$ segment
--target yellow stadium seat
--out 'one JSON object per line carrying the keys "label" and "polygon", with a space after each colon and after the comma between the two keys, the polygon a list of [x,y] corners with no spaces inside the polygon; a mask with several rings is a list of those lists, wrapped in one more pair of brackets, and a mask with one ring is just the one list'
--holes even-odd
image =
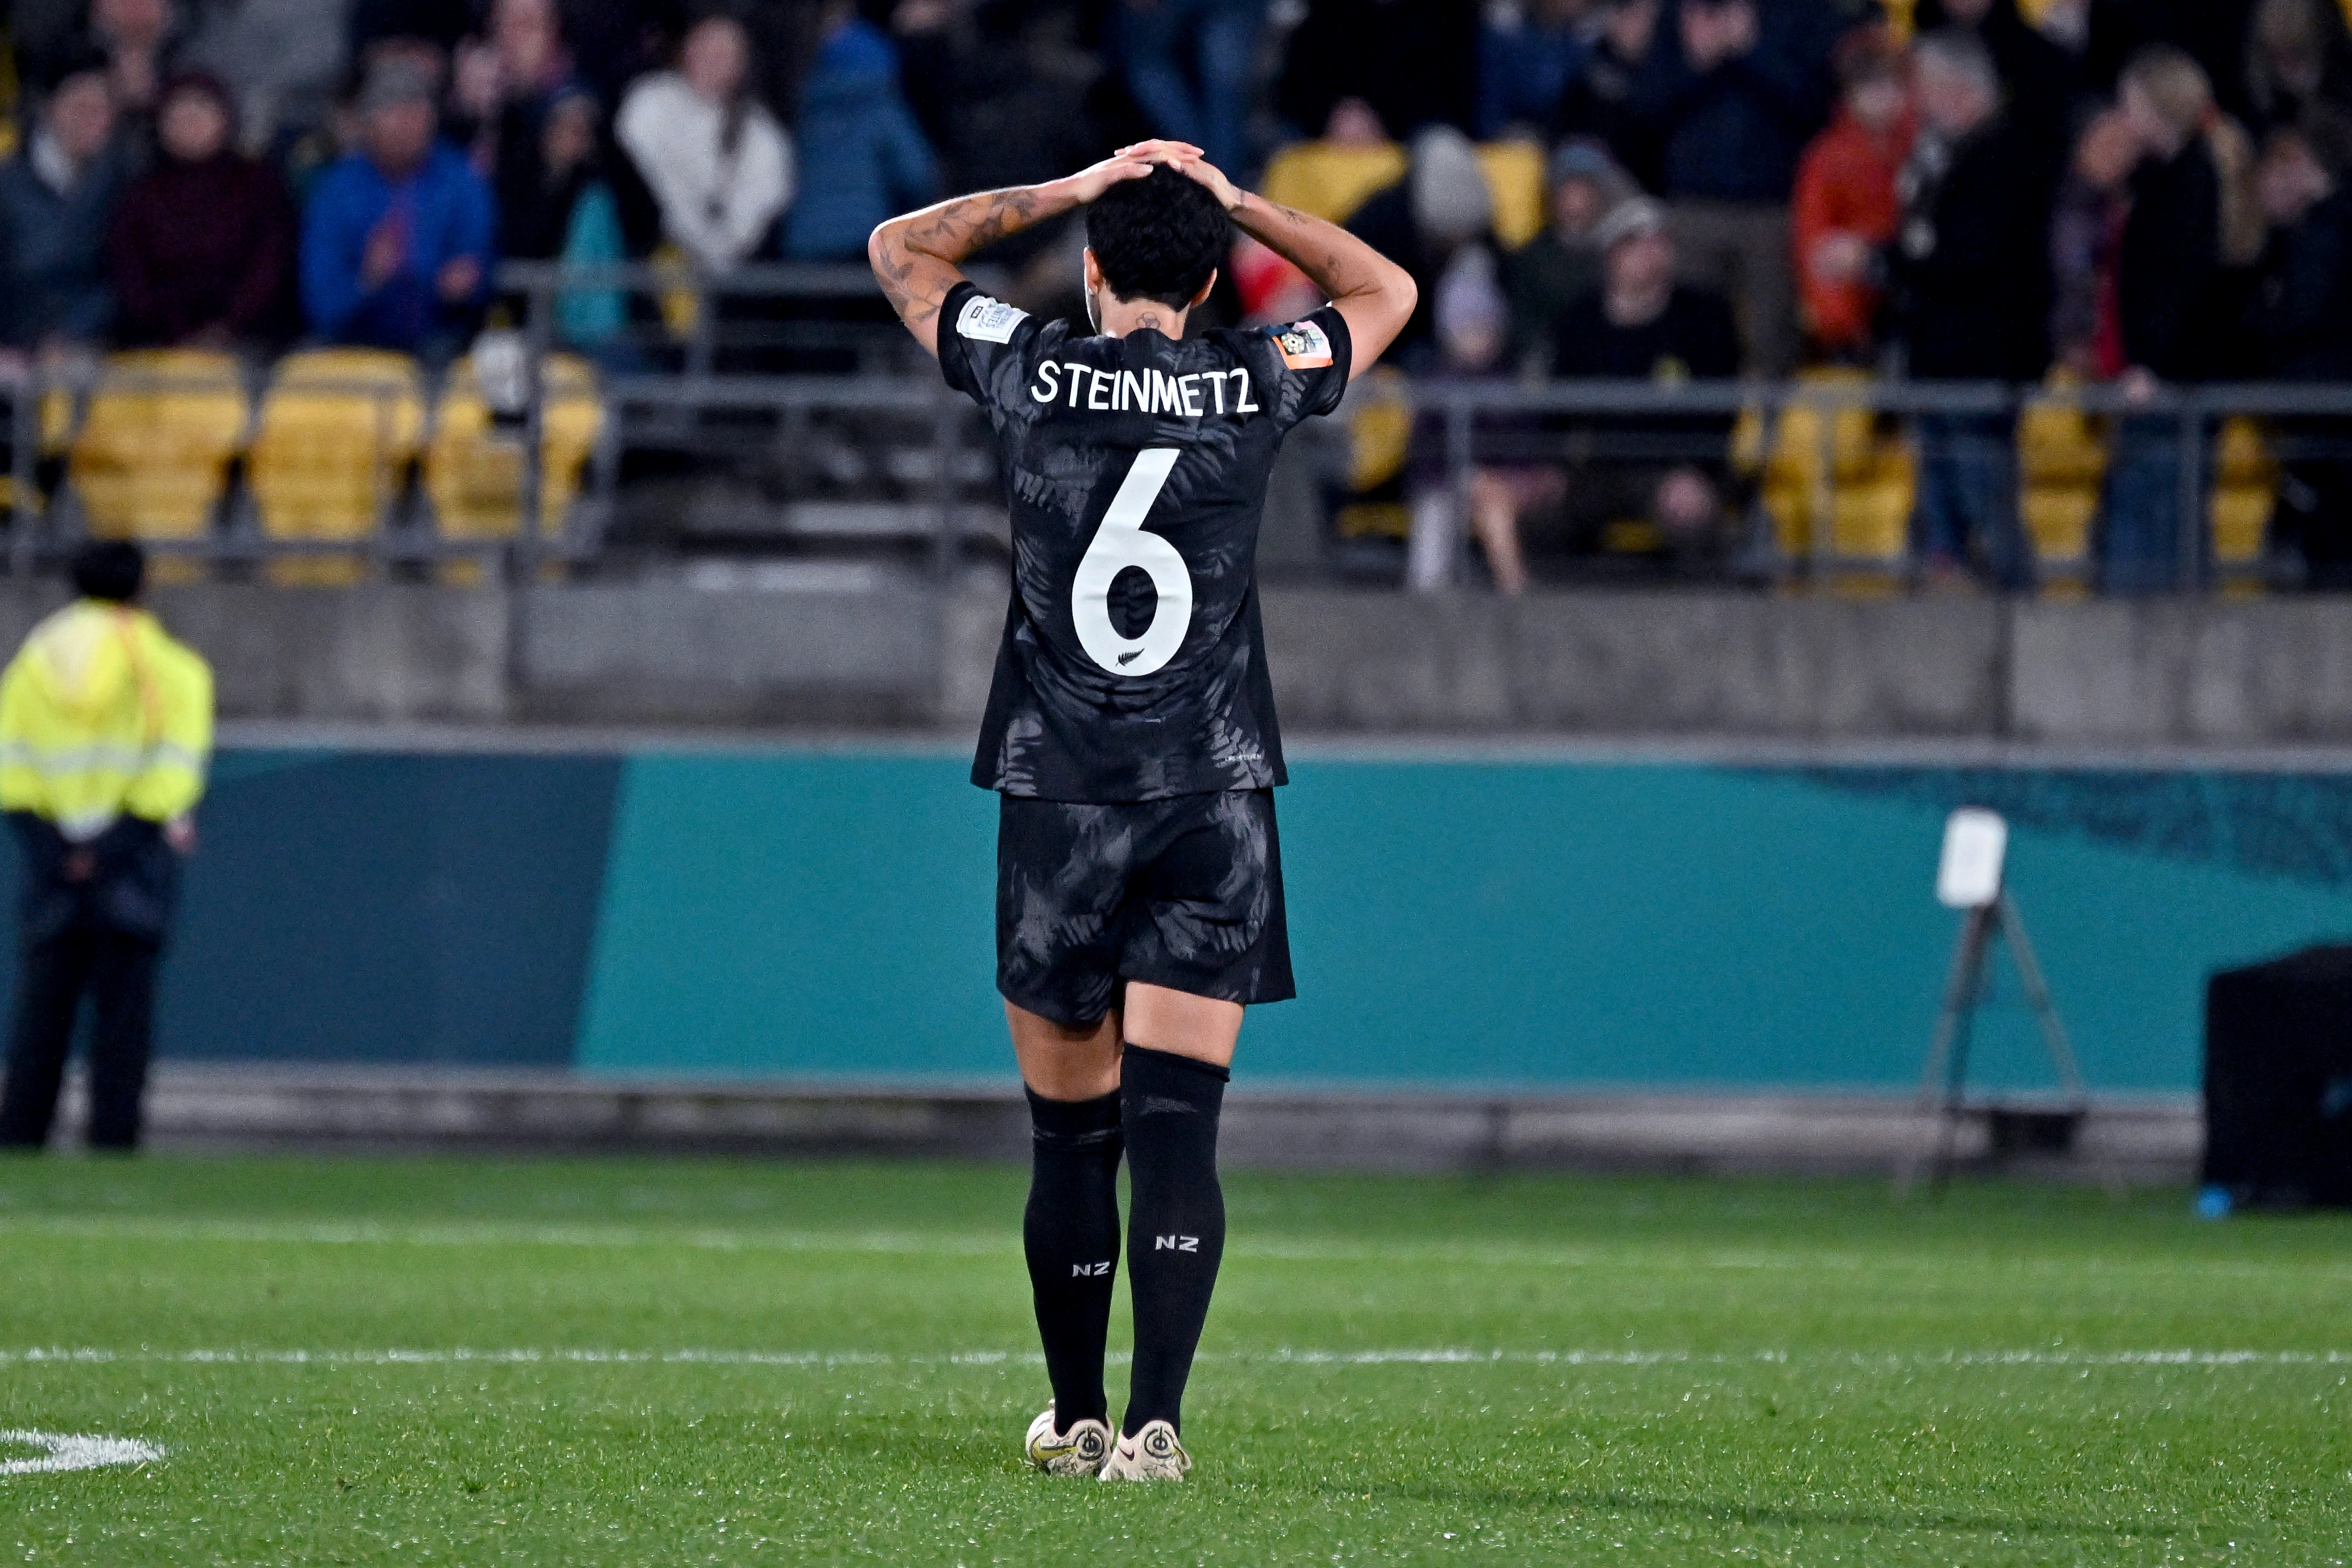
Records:
{"label": "yellow stadium seat", "polygon": [[[401,353],[362,349],[327,349],[292,354],[281,363],[264,402],[248,464],[248,479],[264,533],[274,539],[363,542],[376,531],[418,449],[425,413],[422,378],[415,362]],[[285,584],[341,585],[359,580],[364,563],[357,551],[346,553],[280,557],[268,563],[270,579]]]}
{"label": "yellow stadium seat", "polygon": [[1492,197],[1494,230],[1498,242],[1505,249],[1515,250],[1534,237],[1547,225],[1546,162],[1542,148],[1533,142],[1515,140],[1485,143],[1477,148],[1480,164]]}
{"label": "yellow stadium seat", "polygon": [[1271,159],[1261,183],[1261,192],[1269,202],[1289,206],[1333,223],[1344,223],[1369,196],[1402,178],[1409,163],[1405,149],[1392,142],[1371,147],[1310,142],[1289,146]]}
{"label": "yellow stadium seat", "polygon": [[[1414,415],[1404,396],[1404,378],[1391,368],[1381,365],[1360,379],[1349,396],[1345,416],[1350,441],[1350,492],[1357,497],[1370,497],[1392,485],[1402,474],[1409,459]],[[1410,531],[1411,508],[1402,501],[1360,500],[1342,506],[1333,522],[1342,537],[1405,537]]]}
{"label": "yellow stadium seat", "polygon": [[[1910,515],[1916,489],[1916,458],[1902,437],[1883,430],[1874,412],[1863,404],[1829,405],[1799,401],[1787,404],[1770,420],[1757,410],[1744,414],[1734,437],[1735,463],[1760,480],[1761,498],[1782,555],[1791,561],[1811,559],[1821,545],[1843,586],[1888,583],[1907,554]],[[1800,382],[1822,387],[1866,385],[1867,373],[1843,369],[1818,369],[1801,373]]]}
{"label": "yellow stadium seat", "polygon": [[2238,416],[2221,422],[2213,459],[2213,478],[2209,510],[2215,564],[2224,576],[2250,577],[2258,570],[2277,499],[2279,469],[2254,419]]}
{"label": "yellow stadium seat", "polygon": [[2108,458],[2104,423],[2066,395],[2070,381],[2054,379],[2048,389],[2030,398],[2021,415],[2018,433],[2021,517],[2045,594],[2055,598],[2079,597],[2088,592],[2092,568],[2093,541]]}
{"label": "yellow stadium seat", "polygon": [[[522,514],[524,447],[520,432],[497,427],[468,359],[453,371],[444,393],[425,458],[425,484],[443,538],[457,541],[499,541],[517,537]],[[551,355],[542,363],[546,401],[541,447],[541,536],[554,536],[578,492],[582,474],[602,432],[604,418],[592,366],[574,355]],[[480,581],[478,563],[455,563],[442,575],[462,584]]]}
{"label": "yellow stadium seat", "polygon": [[[236,361],[227,354],[184,349],[126,352],[109,356],[69,447],[68,471],[93,537],[155,542],[203,539],[226,491],[229,464],[243,444],[250,409]],[[158,581],[187,580],[201,574],[194,560],[164,555],[155,563]]]}

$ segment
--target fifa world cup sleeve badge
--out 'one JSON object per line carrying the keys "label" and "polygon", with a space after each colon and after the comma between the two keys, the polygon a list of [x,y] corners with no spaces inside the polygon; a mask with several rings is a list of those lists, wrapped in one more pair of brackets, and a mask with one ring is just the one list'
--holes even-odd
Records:
{"label": "fifa world cup sleeve badge", "polygon": [[1334,363],[1333,346],[1325,331],[1313,321],[1303,321],[1279,330],[1274,336],[1286,366],[1297,371],[1328,367]]}

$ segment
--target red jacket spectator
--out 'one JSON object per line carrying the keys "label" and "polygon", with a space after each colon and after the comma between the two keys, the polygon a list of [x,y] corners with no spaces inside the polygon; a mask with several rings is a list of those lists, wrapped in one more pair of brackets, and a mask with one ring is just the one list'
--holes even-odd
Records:
{"label": "red jacket spectator", "polygon": [[1792,198],[1791,237],[1804,326],[1816,347],[1832,360],[1866,354],[1884,292],[1874,277],[1874,257],[1895,237],[1901,210],[1896,181],[1912,148],[1916,127],[1900,75],[1900,56],[1882,38],[1865,38],[1843,50],[1840,63],[1845,98],[1835,121],[1809,145],[1801,160]]}

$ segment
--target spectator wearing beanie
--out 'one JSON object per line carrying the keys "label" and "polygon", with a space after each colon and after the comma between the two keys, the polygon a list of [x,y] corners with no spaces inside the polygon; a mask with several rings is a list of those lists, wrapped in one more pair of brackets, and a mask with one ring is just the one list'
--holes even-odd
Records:
{"label": "spectator wearing beanie", "polygon": [[1346,228],[1412,273],[1421,294],[1413,315],[1390,352],[1389,360],[1412,374],[1429,369],[1434,358],[1433,311],[1438,282],[1456,252],[1467,245],[1490,242],[1493,216],[1492,197],[1473,145],[1465,134],[1448,126],[1431,126],[1413,138],[1410,165],[1404,178],[1369,197],[1347,221]]}
{"label": "spectator wearing beanie", "polygon": [[116,337],[126,345],[226,347],[273,342],[288,335],[296,225],[292,205],[276,171],[235,151],[233,110],[226,88],[208,74],[186,73],[165,87],[157,119],[160,161],[124,193],[107,241],[106,265],[117,308]]}
{"label": "spectator wearing beanie", "polygon": [[1560,319],[1571,304],[1600,287],[1604,270],[1598,236],[1601,220],[1621,202],[1636,192],[1633,181],[1595,141],[1568,142],[1552,158],[1549,170],[1549,224],[1507,259],[1515,359],[1547,363]]}
{"label": "spectator wearing beanie", "polygon": [[362,146],[320,174],[304,213],[300,268],[304,306],[313,330],[329,341],[399,350],[436,361],[455,356],[479,321],[496,258],[496,211],[490,190],[460,153],[437,139],[432,79],[404,58],[388,58],[371,70],[359,102]]}
{"label": "spectator wearing beanie", "polygon": [[1838,64],[1843,92],[1838,117],[1808,148],[1800,163],[1792,206],[1793,264],[1797,271],[1802,322],[1816,355],[1833,363],[1867,363],[1873,356],[1883,292],[1879,255],[1895,237],[1902,210],[1896,184],[1916,132],[1901,50],[1884,31],[1870,28],[1852,35],[1839,47]]}
{"label": "spectator wearing beanie", "polygon": [[[1628,519],[1644,522],[1654,537],[1640,550],[1664,566],[1710,565],[1722,542],[1731,417],[1696,413],[1689,416],[1579,418],[1570,434],[1570,463],[1564,507],[1545,521],[1551,544],[1581,553],[1610,547],[1610,530]],[[1721,297],[1676,282],[1677,251],[1664,206],[1637,195],[1619,204],[1603,221],[1599,237],[1605,259],[1604,285],[1572,306],[1562,321],[1555,344],[1554,374],[1565,379],[1676,382],[1728,379],[1738,373],[1739,345],[1732,313]]]}

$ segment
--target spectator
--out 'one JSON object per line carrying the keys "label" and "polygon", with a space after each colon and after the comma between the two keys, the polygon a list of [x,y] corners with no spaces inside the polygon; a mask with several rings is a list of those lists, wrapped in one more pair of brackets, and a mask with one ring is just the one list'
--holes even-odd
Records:
{"label": "spectator", "polygon": [[859,17],[850,0],[834,0],[826,16],[830,25],[812,72],[802,87],[796,132],[802,169],[801,195],[786,217],[785,254],[803,259],[852,260],[863,258],[867,237],[883,220],[922,205],[939,189],[934,159],[901,94],[896,50],[887,36]]}
{"label": "spectator", "polygon": [[1885,32],[1860,29],[1843,42],[1837,58],[1843,95],[1839,116],[1808,148],[1800,163],[1792,205],[1793,263],[1798,276],[1803,324],[1816,353],[1828,362],[1867,364],[1874,353],[1877,316],[1885,296],[1878,266],[1880,254],[1895,238],[1901,210],[1896,180],[1911,151],[1915,130],[1900,49]]}
{"label": "spectator", "polygon": [[158,104],[163,82],[183,41],[183,18],[172,0],[89,0],[89,41],[106,55],[119,117],[143,128],[149,125]]}
{"label": "spectator", "polygon": [[160,163],[128,188],[115,215],[107,243],[106,266],[116,300],[118,339],[128,345],[190,345],[221,348],[283,340],[294,264],[296,218],[276,169],[239,154],[233,144],[234,112],[226,87],[209,75],[185,72],[166,85],[158,117]]}
{"label": "spectator", "polygon": [[[500,255],[520,260],[559,260],[576,267],[612,266],[628,259],[620,201],[601,154],[602,107],[583,88],[569,87],[556,92],[541,118],[541,143],[533,163],[539,180],[499,207]],[[561,342],[576,348],[603,349],[616,342],[627,322],[627,293],[600,287],[565,289],[554,300],[556,335]]]}
{"label": "spectator", "polygon": [[1212,163],[1238,179],[1256,166],[1247,134],[1259,44],[1265,18],[1266,0],[1124,0],[1117,12],[1117,46],[1127,85],[1156,135],[1201,146]]}
{"label": "spectator", "polygon": [[1424,127],[1439,122],[1465,132],[1473,123],[1477,79],[1479,6],[1458,0],[1307,0],[1305,18],[1290,36],[1275,92],[1277,112],[1299,130],[1324,125],[1339,100],[1351,96],[1364,99],[1391,133],[1409,141]]}
{"label": "spectator", "polygon": [[1584,141],[1565,144],[1550,161],[1549,225],[1507,258],[1513,358],[1532,360],[1538,367],[1548,366],[1561,317],[1572,304],[1601,285],[1603,269],[1598,234],[1601,221],[1620,202],[1636,192],[1632,181],[1595,142]]}
{"label": "spectator", "polygon": [[[1099,62],[1058,38],[1049,17],[1012,4],[973,7],[946,0],[906,0],[894,15],[909,107],[944,165],[942,184],[950,191],[984,190],[1051,180],[1097,157],[1103,143],[1088,102],[1101,75]],[[992,248],[992,258],[1023,263],[1051,251],[1069,227],[1067,221],[1032,227]]]}
{"label": "spectator", "polygon": [[552,98],[572,83],[571,58],[563,42],[554,0],[496,0],[488,14],[487,37],[461,42],[452,62],[448,140],[466,150],[476,171],[488,182],[501,206],[524,199],[543,182],[540,160],[542,121]]}
{"label": "spectator", "polygon": [[24,868],[16,1006],[0,1106],[0,1147],[37,1150],[47,1142],[84,995],[91,1000],[89,1146],[129,1152],[140,1140],[158,963],[175,903],[181,861],[196,847],[192,815],[204,791],[214,726],[212,671],[138,605],[145,565],[137,545],[110,542],[83,546],[71,567],[77,600],[37,626],[0,679],[0,805],[16,838]]}
{"label": "spectator", "polygon": [[[1553,369],[1560,378],[1678,382],[1729,378],[1738,371],[1739,343],[1731,310],[1720,297],[1676,283],[1677,258],[1664,206],[1644,195],[1621,202],[1603,221],[1600,235],[1605,259],[1605,284],[1568,310],[1557,336]],[[1632,521],[1640,551],[1674,564],[1696,565],[1716,554],[1724,517],[1729,416],[1707,414],[1582,421],[1574,436],[1563,509],[1549,521],[1551,543],[1581,552],[1610,544],[1613,526]],[[1500,583],[1511,573],[1507,542],[1486,541]]]}
{"label": "spectator", "polygon": [[1433,353],[1433,307],[1437,283],[1458,250],[1468,244],[1491,242],[1492,198],[1472,142],[1451,126],[1430,126],[1415,138],[1406,177],[1367,199],[1349,219],[1346,228],[1410,271],[1421,291],[1414,314],[1390,351],[1389,361],[1410,374],[1428,368]]}
{"label": "spectator", "polygon": [[117,137],[112,82],[105,59],[93,54],[63,58],[27,145],[0,169],[0,341],[11,348],[52,350],[98,343],[110,327],[112,305],[102,270],[105,236],[125,179],[127,160]]}
{"label": "spectator", "polygon": [[2222,110],[2234,113],[2244,111],[2247,47],[2256,0],[2090,0],[2083,81],[2088,90],[2104,93],[2118,90],[2124,70],[2142,51],[2158,45],[2178,49],[2201,68]]}
{"label": "spectator", "polygon": [[1482,139],[1492,140],[1509,132],[1543,134],[1561,120],[1564,103],[1583,80],[1589,61],[1586,25],[1594,0],[1516,0],[1489,9],[1480,34],[1475,131]]}
{"label": "spectator", "polygon": [[2063,162],[2076,100],[2081,93],[2082,64],[2066,49],[2026,20],[2017,0],[1920,0],[1914,21],[1921,35],[1953,27],[1979,37],[1992,58],[2002,89],[2004,117],[2021,132],[2021,145],[2045,153],[2052,185]]}
{"label": "spectator", "polygon": [[[2024,145],[2025,129],[2002,112],[2000,79],[1990,52],[1973,33],[1948,28],[1922,39],[1914,51],[1921,130],[1902,176],[1904,205],[1892,259],[1911,375],[1921,380],[2030,382],[2047,367],[2049,307],[2047,212],[2030,200],[2033,151]],[[1922,415],[1916,423],[1920,460],[1913,534],[1931,585],[1966,579],[1976,553],[1994,586],[2012,592],[2031,586],[2032,566],[2018,512],[2012,415]]]}
{"label": "spectator", "polygon": [[725,271],[749,259],[771,236],[778,216],[792,200],[794,177],[792,144],[771,113],[750,95],[750,41],[742,24],[729,16],[714,14],[697,22],[683,40],[676,68],[646,77],[631,90],[620,111],[617,137],[658,202],[665,234],[705,271]]}
{"label": "spectator", "polygon": [[226,86],[232,96],[243,150],[258,154],[291,142],[325,124],[348,62],[348,32],[339,8],[311,0],[233,0],[207,9],[182,57],[186,65],[207,71]]}
{"label": "spectator", "polygon": [[2052,336],[2055,359],[2082,379],[2110,381],[2125,371],[2116,289],[2117,260],[2129,205],[2128,182],[2141,154],[2137,134],[2120,109],[2110,109],[2093,118],[2080,135],[2053,215],[2051,241],[2053,296]]}
{"label": "spectator", "polygon": [[491,192],[458,152],[437,139],[431,81],[406,60],[392,59],[372,69],[360,99],[361,148],[325,171],[314,184],[304,216],[300,264],[303,300],[312,330],[331,341],[402,350],[437,363],[455,356],[476,326],[491,281],[497,220]]}
{"label": "spectator", "polygon": [[2326,102],[2343,107],[2352,102],[2352,32],[2335,0],[2260,0],[2252,20],[2247,62],[2250,113],[2255,129],[2295,128],[2308,111]]}
{"label": "spectator", "polygon": [[1738,306],[1749,368],[1769,374],[1785,374],[1796,361],[1796,321],[1788,207],[1801,151],[1828,120],[1835,89],[1830,61],[1843,22],[1831,0],[1680,0],[1672,26],[1659,26],[1635,87],[1634,110],[1655,125],[1662,142],[1663,191],[1670,201],[1689,279],[1730,296]]}
{"label": "spectator", "polygon": [[[1566,484],[1558,468],[1528,464],[1475,466],[1467,476],[1466,496],[1456,496],[1447,418],[1427,413],[1416,421],[1412,436],[1413,500],[1407,570],[1407,586],[1425,592],[1452,584],[1461,531],[1457,520],[1465,500],[1472,533],[1479,541],[1496,587],[1508,595],[1523,592],[1528,581],[1519,545],[1521,518],[1559,504]],[[1466,246],[1458,252],[1439,284],[1434,311],[1438,363],[1427,380],[1456,384],[1503,382],[1514,373],[1508,349],[1510,321],[1493,252],[1483,246]],[[1488,445],[1528,434],[1523,420],[1481,419],[1477,433]]]}
{"label": "spectator", "polygon": [[[2134,404],[2152,402],[2161,383],[2193,384],[2216,374],[2226,365],[2224,335],[2231,320],[2230,266],[2251,259],[2244,233],[2248,215],[2257,219],[2242,131],[2218,112],[2206,72],[2182,50],[2154,45],[2134,58],[2121,75],[2121,106],[2140,144],[2141,159],[2131,183],[2131,206],[2118,248],[2116,290],[2124,393]],[[2121,419],[2107,477],[2101,542],[2101,580],[2110,591],[2126,593],[2162,591],[2176,585],[2188,521],[2180,513],[2179,422],[2165,414]]]}
{"label": "spectator", "polygon": [[1601,0],[1597,27],[1590,41],[1583,76],[1563,94],[1555,121],[1555,131],[1563,136],[1591,135],[1602,140],[1622,167],[1645,190],[1660,189],[1664,180],[1664,141],[1656,126],[1641,114],[1637,89],[1654,46],[1665,0]]}
{"label": "spectator", "polygon": [[[2271,230],[2249,316],[2249,328],[2259,355],[2257,373],[2264,380],[2312,383],[2352,383],[2352,118],[2326,105],[2310,110],[2302,125],[2273,133],[2257,177],[2261,199]],[[2311,455],[2287,460],[2273,531],[2276,541],[2300,550],[2311,588],[2338,592],[2352,589],[2352,421],[2339,416],[2306,416],[2278,422],[2284,443],[2309,447]]]}

